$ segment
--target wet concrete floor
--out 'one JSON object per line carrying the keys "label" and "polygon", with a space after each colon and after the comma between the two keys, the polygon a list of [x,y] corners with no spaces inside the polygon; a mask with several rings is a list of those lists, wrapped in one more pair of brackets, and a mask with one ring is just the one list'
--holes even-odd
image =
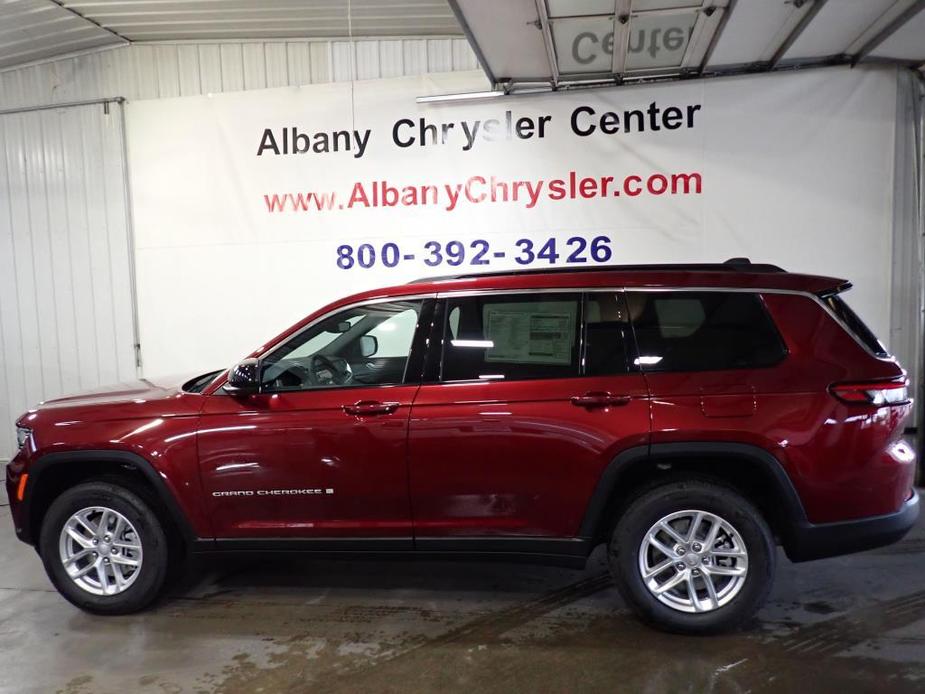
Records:
{"label": "wet concrete floor", "polygon": [[168,598],[146,613],[128,617],[93,617],[70,606],[53,591],[33,550],[15,540],[6,507],[0,512],[0,692],[63,692],[69,694],[121,692],[615,692],[925,692],[925,529],[921,524],[899,545],[856,555],[793,566],[782,556],[771,600],[750,625],[735,633],[707,639],[665,635],[639,624],[627,610],[605,570],[600,549],[582,572],[518,564],[411,561],[334,561],[284,556],[201,560]]}

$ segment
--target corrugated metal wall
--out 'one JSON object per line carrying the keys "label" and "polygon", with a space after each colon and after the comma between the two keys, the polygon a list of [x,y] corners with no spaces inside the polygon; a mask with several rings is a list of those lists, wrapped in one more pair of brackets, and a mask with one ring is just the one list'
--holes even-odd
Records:
{"label": "corrugated metal wall", "polygon": [[0,424],[0,449],[6,457],[14,448],[12,421],[22,412],[42,399],[135,377],[130,265],[123,165],[122,109],[119,104],[99,105],[0,115]]}
{"label": "corrugated metal wall", "polygon": [[121,96],[131,100],[173,97],[350,80],[354,72],[359,80],[477,69],[478,63],[467,42],[461,38],[408,39],[333,41],[310,40],[292,41],[138,44],[95,52],[0,73],[0,109],[103,97]]}
{"label": "corrugated metal wall", "polygon": [[910,426],[921,420],[925,391],[923,355],[923,328],[925,321],[922,304],[923,292],[923,259],[925,226],[925,209],[922,198],[925,182],[922,177],[925,164],[923,157],[923,132],[925,128],[924,83],[912,69],[898,69],[896,124],[894,151],[893,244],[892,280],[889,346],[907,370],[916,398],[917,418]]}
{"label": "corrugated metal wall", "polygon": [[[129,241],[123,174],[122,109],[111,103],[108,114],[98,105],[0,115],[0,462],[9,458],[14,448],[12,424],[16,416],[42,399],[135,377]],[[401,39],[341,41],[326,40],[152,44],[121,47],[0,72],[0,110],[4,110],[109,97],[150,99],[337,81],[364,79],[475,69],[479,66],[465,39],[458,38]]]}

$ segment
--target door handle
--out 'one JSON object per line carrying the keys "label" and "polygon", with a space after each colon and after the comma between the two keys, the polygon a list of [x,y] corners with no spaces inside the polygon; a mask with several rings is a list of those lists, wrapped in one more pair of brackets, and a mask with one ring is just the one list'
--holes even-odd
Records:
{"label": "door handle", "polygon": [[596,408],[618,406],[623,406],[629,403],[631,399],[628,395],[614,395],[608,392],[596,391],[592,391],[580,396],[574,396],[570,398],[571,403],[576,406],[588,408]]}
{"label": "door handle", "polygon": [[393,413],[401,404],[397,402],[390,402],[370,401],[359,401],[351,405],[344,405],[343,410],[348,414],[357,416],[387,414]]}

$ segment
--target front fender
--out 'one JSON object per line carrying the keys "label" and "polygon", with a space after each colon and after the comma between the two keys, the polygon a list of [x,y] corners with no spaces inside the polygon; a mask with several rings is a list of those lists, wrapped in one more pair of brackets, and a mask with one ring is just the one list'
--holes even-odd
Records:
{"label": "front fender", "polygon": [[36,544],[38,540],[38,521],[40,517],[33,505],[42,488],[57,471],[65,467],[78,466],[82,464],[102,464],[116,470],[121,467],[130,469],[140,474],[159,500],[189,547],[201,544],[200,538],[204,536],[200,521],[199,527],[193,522],[197,515],[189,513],[179,499],[175,483],[149,461],[140,455],[129,451],[128,450],[78,450],[47,453],[36,457],[17,476],[27,472],[28,477],[24,490],[23,500],[17,503],[13,511],[17,537],[24,542]]}

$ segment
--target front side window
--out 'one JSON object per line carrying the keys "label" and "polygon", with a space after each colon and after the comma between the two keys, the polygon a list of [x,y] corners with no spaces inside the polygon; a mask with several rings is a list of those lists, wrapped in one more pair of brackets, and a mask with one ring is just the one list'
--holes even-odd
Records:
{"label": "front side window", "polygon": [[446,381],[493,380],[518,380],[574,377],[578,375],[579,359],[580,295],[571,293],[543,293],[534,295],[518,294],[447,298],[444,331],[441,380]]}
{"label": "front side window", "polygon": [[697,371],[754,368],[774,365],[786,356],[786,349],[759,296],[749,292],[705,292],[672,291],[668,292],[627,292],[627,308],[635,331],[639,354],[633,361],[647,371]]}
{"label": "front side window", "polygon": [[320,388],[401,384],[404,380],[422,300],[379,303],[353,308],[334,314],[291,338],[262,361],[261,384],[264,392],[279,392]]}

